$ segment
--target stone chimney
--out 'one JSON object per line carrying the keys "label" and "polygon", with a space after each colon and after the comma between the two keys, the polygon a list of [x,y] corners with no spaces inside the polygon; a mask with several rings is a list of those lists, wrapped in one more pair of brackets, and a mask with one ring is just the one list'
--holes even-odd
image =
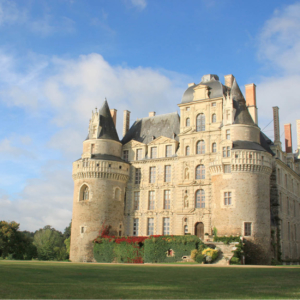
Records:
{"label": "stone chimney", "polygon": [[130,111],[126,110],[124,110],[123,117],[123,137],[125,136],[129,129],[130,121]]}
{"label": "stone chimney", "polygon": [[273,107],[273,115],[274,131],[274,144],[281,145],[280,138],[280,134],[279,117],[279,109],[276,105],[276,107]]}
{"label": "stone chimney", "polygon": [[149,117],[154,117],[156,114],[156,112],[154,111],[150,112],[149,113]]}
{"label": "stone chimney", "polygon": [[116,128],[116,122],[117,114],[117,110],[115,109],[110,109],[110,112],[115,126]]}
{"label": "stone chimney", "polygon": [[284,125],[285,141],[285,145],[286,153],[290,153],[294,152],[292,150],[292,137],[291,128],[291,124],[289,123],[290,124],[286,124]]}
{"label": "stone chimney", "polygon": [[248,110],[255,124],[257,125],[258,121],[257,115],[256,96],[256,85],[253,83],[245,85],[246,101],[246,105],[248,106]]}
{"label": "stone chimney", "polygon": [[232,74],[228,74],[230,75],[226,75],[224,76],[225,80],[225,86],[229,87],[230,88],[231,88],[233,83],[234,77]]}

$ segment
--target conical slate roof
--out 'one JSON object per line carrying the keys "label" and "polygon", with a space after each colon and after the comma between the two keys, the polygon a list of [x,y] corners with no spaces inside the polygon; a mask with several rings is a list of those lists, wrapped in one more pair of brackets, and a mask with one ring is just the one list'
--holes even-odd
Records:
{"label": "conical slate roof", "polygon": [[231,90],[231,96],[233,100],[233,104],[236,109],[235,117],[234,119],[234,123],[232,124],[238,124],[255,125],[255,124],[250,114],[246,105],[246,102],[242,93],[236,81],[236,79],[234,79],[233,84]]}
{"label": "conical slate roof", "polygon": [[109,107],[107,101],[108,100],[105,100],[102,107],[99,111],[99,124],[101,129],[99,135],[98,134],[98,139],[108,139],[112,140],[119,141],[118,135],[112,118]]}

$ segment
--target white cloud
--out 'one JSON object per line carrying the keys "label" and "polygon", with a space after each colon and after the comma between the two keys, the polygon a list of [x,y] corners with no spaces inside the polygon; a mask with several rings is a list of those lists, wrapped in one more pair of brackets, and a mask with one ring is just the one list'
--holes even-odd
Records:
{"label": "white cloud", "polygon": [[[299,95],[298,88],[300,80],[300,3],[296,3],[288,6],[281,10],[276,10],[271,18],[266,21],[259,36],[259,43],[258,56],[261,62],[264,64],[265,70],[269,71],[273,75],[268,77],[262,77],[257,89],[258,98],[259,116],[269,116],[270,120],[272,117],[272,113],[271,106],[278,106],[280,109],[280,120],[282,125],[285,123],[292,123],[294,128],[293,133],[293,148],[296,149],[296,131],[295,120],[300,118]],[[283,126],[280,131],[283,133]],[[268,122],[265,118],[264,123]]]}
{"label": "white cloud", "polygon": [[131,0],[132,5],[133,5],[142,10],[146,8],[147,5],[147,1],[145,0]]}

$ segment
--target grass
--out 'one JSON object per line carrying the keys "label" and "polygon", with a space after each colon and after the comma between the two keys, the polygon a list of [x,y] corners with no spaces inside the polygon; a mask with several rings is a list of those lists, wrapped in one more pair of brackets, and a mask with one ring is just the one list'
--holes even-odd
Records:
{"label": "grass", "polygon": [[283,267],[265,268],[237,267],[207,267],[191,265],[171,266],[142,265],[86,264],[47,262],[0,261],[0,299],[38,299],[127,299],[175,299],[214,299],[218,298],[253,299],[300,298],[300,268],[287,268]]}

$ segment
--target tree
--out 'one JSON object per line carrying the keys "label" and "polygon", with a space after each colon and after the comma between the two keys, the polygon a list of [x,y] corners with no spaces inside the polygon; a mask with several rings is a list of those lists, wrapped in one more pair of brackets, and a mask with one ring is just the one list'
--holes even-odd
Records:
{"label": "tree", "polygon": [[33,244],[37,247],[37,252],[39,260],[62,260],[67,258],[67,254],[66,249],[64,242],[63,234],[55,229],[48,225],[43,228],[37,231],[34,236],[34,240]]}

